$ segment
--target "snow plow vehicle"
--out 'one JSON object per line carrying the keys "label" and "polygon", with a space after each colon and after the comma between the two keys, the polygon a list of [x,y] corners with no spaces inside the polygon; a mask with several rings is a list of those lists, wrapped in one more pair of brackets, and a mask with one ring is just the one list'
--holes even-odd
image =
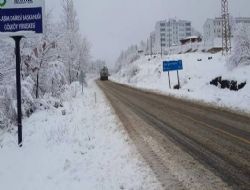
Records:
{"label": "snow plow vehicle", "polygon": [[105,65],[100,71],[100,80],[104,81],[107,80],[108,80],[109,74],[108,69]]}

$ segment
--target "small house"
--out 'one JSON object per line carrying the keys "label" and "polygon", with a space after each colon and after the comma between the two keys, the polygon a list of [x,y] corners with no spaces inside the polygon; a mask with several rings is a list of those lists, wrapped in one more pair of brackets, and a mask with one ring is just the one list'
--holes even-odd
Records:
{"label": "small house", "polygon": [[182,46],[183,45],[184,45],[192,43],[198,43],[202,41],[201,37],[199,36],[189,36],[191,37],[187,37],[180,40]]}

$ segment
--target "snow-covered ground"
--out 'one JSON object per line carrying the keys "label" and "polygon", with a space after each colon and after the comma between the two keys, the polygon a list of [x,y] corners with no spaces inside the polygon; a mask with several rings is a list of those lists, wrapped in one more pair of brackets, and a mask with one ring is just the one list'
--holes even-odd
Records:
{"label": "snow-covered ground", "polygon": [[[83,95],[77,90],[70,91],[65,97],[64,108],[52,109],[37,112],[23,121],[24,145],[22,148],[18,148],[16,143],[17,139],[16,133],[6,133],[0,137],[0,189],[11,190],[76,190],[84,189],[88,190],[147,189],[162,189],[151,170],[136,151],[136,149],[110,107],[102,93],[92,81],[89,87],[84,89]],[[62,110],[66,110],[66,116],[62,115]],[[95,92],[97,99],[95,104]]]}
{"label": "snow-covered ground", "polygon": [[[155,57],[145,56],[141,56],[141,58],[134,62],[125,66],[117,73],[111,77],[114,81],[145,89],[157,91],[161,93],[172,95],[183,98],[205,102],[221,107],[225,107],[239,111],[250,113],[250,66],[244,66],[231,70],[226,65],[226,59],[220,53],[216,54],[202,53],[195,53],[179,54],[177,55],[165,56],[161,59],[159,55]],[[168,72],[162,72],[162,60],[178,60],[183,59],[183,64],[184,70],[179,72],[181,89],[177,90],[169,89],[168,76]],[[215,86],[210,85],[210,81],[218,76],[222,76],[223,79],[232,80],[237,80],[239,83],[247,81],[247,86],[239,91],[231,91],[228,89],[221,89]],[[177,76],[176,72],[170,72],[172,87],[177,84]],[[209,61],[208,57],[213,57]],[[201,58],[201,62],[197,60]]]}

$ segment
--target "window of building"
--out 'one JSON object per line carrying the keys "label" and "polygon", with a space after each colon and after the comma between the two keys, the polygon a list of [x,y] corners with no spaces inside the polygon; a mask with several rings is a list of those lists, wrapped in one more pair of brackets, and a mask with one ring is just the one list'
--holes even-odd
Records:
{"label": "window of building", "polygon": [[161,28],[162,27],[165,27],[166,24],[164,23],[160,23]]}

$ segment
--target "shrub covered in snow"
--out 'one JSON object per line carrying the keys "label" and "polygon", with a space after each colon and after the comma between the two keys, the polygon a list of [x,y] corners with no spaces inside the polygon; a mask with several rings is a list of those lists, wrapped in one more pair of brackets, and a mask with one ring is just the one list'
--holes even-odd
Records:
{"label": "shrub covered in snow", "polygon": [[16,112],[15,101],[13,101],[13,97],[12,99],[14,93],[13,89],[7,87],[5,88],[0,88],[1,93],[0,100],[0,118],[1,128],[4,128],[9,126],[10,122],[16,119]]}
{"label": "shrub covered in snow", "polygon": [[65,90],[63,94],[61,95],[61,99],[64,101],[69,101],[73,98],[78,97],[76,96],[80,94],[82,89],[82,85],[80,85],[80,83],[76,81],[77,82],[74,82],[69,85],[65,85]]}

